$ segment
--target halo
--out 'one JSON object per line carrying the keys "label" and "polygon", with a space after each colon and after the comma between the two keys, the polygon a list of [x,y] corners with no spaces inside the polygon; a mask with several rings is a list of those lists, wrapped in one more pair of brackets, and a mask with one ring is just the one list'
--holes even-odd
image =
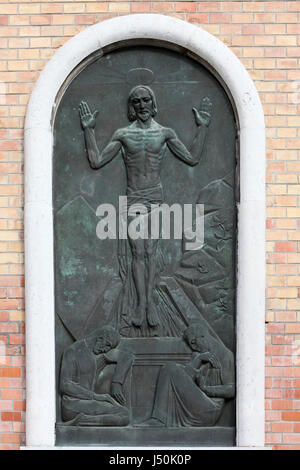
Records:
{"label": "halo", "polygon": [[135,86],[140,84],[147,85],[151,84],[154,80],[154,74],[150,69],[144,68],[135,68],[128,71],[126,76],[126,80],[128,84]]}

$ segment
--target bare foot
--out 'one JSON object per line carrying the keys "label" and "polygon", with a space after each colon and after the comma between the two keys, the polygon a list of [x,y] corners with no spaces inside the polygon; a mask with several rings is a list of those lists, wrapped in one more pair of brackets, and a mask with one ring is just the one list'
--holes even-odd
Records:
{"label": "bare foot", "polygon": [[139,304],[136,309],[135,312],[134,316],[132,318],[132,325],[136,327],[140,327],[142,324],[144,319],[145,311],[145,305],[143,304]]}
{"label": "bare foot", "polygon": [[157,313],[156,306],[153,300],[150,300],[147,306],[147,319],[149,326],[154,327],[158,326],[159,325],[159,321]]}

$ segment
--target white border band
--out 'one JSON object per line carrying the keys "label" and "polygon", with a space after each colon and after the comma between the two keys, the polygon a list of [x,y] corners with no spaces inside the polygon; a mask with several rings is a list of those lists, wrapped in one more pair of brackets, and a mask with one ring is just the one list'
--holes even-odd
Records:
{"label": "white border band", "polygon": [[55,442],[55,380],[53,234],[52,199],[52,138],[51,117],[58,92],[68,76],[80,62],[93,52],[115,42],[133,39],[146,39],[160,40],[184,47],[211,65],[223,80],[231,94],[237,111],[240,129],[240,194],[238,230],[237,328],[237,445],[241,447],[260,447],[264,445],[264,345],[265,259],[265,132],[263,111],[255,86],[240,61],[223,43],[205,31],[181,20],[161,15],[139,14],[114,18],[87,28],[60,48],[44,69],[33,90],[27,112],[25,126],[25,264],[26,286],[26,350],[27,380],[26,445],[36,447],[53,447]]}

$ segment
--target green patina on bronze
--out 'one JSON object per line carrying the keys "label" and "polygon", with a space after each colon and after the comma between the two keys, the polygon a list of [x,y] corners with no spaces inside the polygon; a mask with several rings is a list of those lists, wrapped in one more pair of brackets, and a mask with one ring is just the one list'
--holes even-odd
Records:
{"label": "green patina on bronze", "polygon": [[[234,443],[235,410],[234,359],[235,354],[236,178],[236,125],[230,101],[217,79],[202,65],[181,53],[160,47],[143,45],[122,47],[106,53],[87,64],[68,86],[61,99],[54,122],[54,192],[57,384],[57,442],[69,444],[127,444],[142,443],[133,431],[137,426],[148,443],[172,443],[179,428],[184,445],[225,445]],[[128,205],[142,202],[151,218],[151,204],[204,204],[204,245],[200,250],[186,251],[184,240],[136,240],[100,239],[95,235],[98,221],[96,210],[100,204],[108,203],[118,207],[119,196],[128,196]],[[108,324],[121,336],[118,344],[95,354],[94,341],[99,341],[98,329]],[[68,372],[73,366],[79,374],[75,382],[82,388],[64,384],[73,380]],[[196,322],[195,347],[191,343],[187,328]],[[80,379],[98,373],[96,381]],[[172,383],[173,397],[168,399],[166,392]],[[130,358],[124,370],[122,353]],[[186,433],[185,428],[193,428],[193,433]],[[116,380],[122,368],[122,380]],[[133,218],[126,213],[127,223]]]}

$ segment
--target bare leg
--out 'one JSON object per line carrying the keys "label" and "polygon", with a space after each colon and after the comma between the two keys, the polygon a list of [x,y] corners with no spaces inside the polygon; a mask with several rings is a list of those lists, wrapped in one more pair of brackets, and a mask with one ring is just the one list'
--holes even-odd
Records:
{"label": "bare leg", "polygon": [[141,326],[144,320],[145,313],[146,307],[146,295],[145,276],[146,274],[145,263],[144,240],[134,240],[130,239],[129,238],[133,256],[132,265],[133,277],[136,289],[137,295],[137,305],[136,309],[132,318],[132,324],[137,327]]}
{"label": "bare leg", "polygon": [[153,327],[157,326],[159,323],[156,307],[153,296],[154,286],[156,271],[156,252],[158,241],[150,239],[145,241],[145,245],[146,253],[148,261],[148,274],[147,297],[147,320],[149,325]]}

